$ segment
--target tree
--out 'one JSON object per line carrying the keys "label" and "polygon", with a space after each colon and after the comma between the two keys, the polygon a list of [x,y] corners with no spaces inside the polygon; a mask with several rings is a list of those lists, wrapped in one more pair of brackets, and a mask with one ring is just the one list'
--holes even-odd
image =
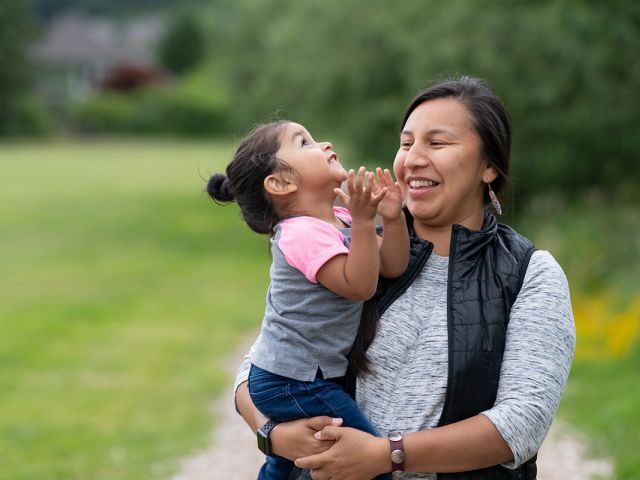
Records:
{"label": "tree", "polygon": [[193,14],[189,13],[183,13],[174,17],[165,36],[159,46],[159,54],[161,62],[165,67],[176,75],[180,75],[190,70],[201,62],[205,56],[206,46],[206,40],[202,27]]}
{"label": "tree", "polygon": [[26,0],[16,0],[9,2],[0,2],[0,136],[15,132],[17,119],[21,116],[21,106],[28,88],[28,67],[25,55],[26,45],[30,38],[30,6]]}

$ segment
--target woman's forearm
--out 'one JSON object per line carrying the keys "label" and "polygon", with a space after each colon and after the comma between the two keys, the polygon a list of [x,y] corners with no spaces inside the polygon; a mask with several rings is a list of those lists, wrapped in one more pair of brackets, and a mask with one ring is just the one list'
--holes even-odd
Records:
{"label": "woman's forearm", "polygon": [[248,383],[245,381],[238,386],[235,396],[237,410],[247,424],[252,430],[254,432],[268,421],[268,418],[261,413],[254,405],[249,394],[248,387]]}
{"label": "woman's forearm", "polygon": [[508,462],[514,458],[511,450],[491,421],[483,415],[478,415],[468,419],[445,426],[419,432],[404,434],[405,464],[405,470],[416,472],[455,472],[479,469]]}
{"label": "woman's forearm", "polygon": [[[420,473],[435,473],[458,472],[479,469],[508,462],[512,459],[511,451],[495,427],[486,417],[479,415],[469,419],[445,426],[404,435],[405,471]],[[392,467],[389,441],[351,428],[326,427],[322,431],[319,439],[336,442],[334,446],[325,452],[296,460],[296,465],[303,468],[321,469],[325,475],[336,479],[351,478],[364,480],[391,471]]]}
{"label": "woman's forearm", "polygon": [[[338,426],[342,424],[341,419],[335,419],[325,416],[308,418],[281,423],[272,429],[270,434],[271,444],[274,454],[293,460],[300,457],[323,452],[333,445],[333,441],[322,441],[315,438],[313,434],[329,425]],[[258,410],[253,403],[249,394],[247,381],[238,386],[235,397],[237,409],[244,420],[253,432],[270,420]]]}

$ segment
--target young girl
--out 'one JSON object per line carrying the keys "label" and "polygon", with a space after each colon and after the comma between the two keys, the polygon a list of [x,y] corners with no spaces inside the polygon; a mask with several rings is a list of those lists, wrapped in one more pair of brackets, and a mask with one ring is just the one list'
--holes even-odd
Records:
{"label": "young girl", "polygon": [[[357,172],[344,170],[329,142],[317,143],[304,127],[292,122],[280,121],[259,126],[242,141],[224,174],[214,174],[209,181],[206,189],[214,200],[224,202],[236,201],[248,226],[256,232],[271,235],[272,262],[265,314],[259,339],[251,354],[252,365],[248,387],[255,406],[271,420],[258,431],[259,444],[268,457],[258,476],[260,480],[288,479],[294,464],[288,460],[271,454],[268,438],[269,430],[279,422],[305,417],[327,415],[344,419],[342,424],[377,435],[376,431],[340,384],[348,366],[347,356],[357,333],[363,301],[373,296],[379,275],[394,278],[405,272],[409,257],[409,239],[401,204],[400,190],[388,170],[377,169],[378,180],[362,166]],[[377,236],[374,220],[377,213],[383,218],[383,238]],[[340,197],[347,208],[334,207],[336,196]],[[347,180],[348,195],[338,188]]]}

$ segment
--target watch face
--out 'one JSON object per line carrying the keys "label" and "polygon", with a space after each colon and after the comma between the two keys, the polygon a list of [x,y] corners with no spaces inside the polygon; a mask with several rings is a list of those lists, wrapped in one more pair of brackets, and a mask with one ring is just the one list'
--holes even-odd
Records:
{"label": "watch face", "polygon": [[393,463],[397,464],[401,464],[404,462],[404,458],[405,456],[403,451],[401,450],[394,450],[391,454],[391,459]]}
{"label": "watch face", "polygon": [[257,442],[259,450],[263,452],[266,456],[268,454],[267,450],[268,440],[266,435],[260,430],[258,430],[257,433]]}

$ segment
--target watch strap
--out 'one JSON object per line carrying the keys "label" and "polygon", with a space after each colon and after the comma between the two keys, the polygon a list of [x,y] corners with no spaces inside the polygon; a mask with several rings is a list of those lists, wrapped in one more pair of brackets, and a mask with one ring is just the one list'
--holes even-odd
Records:
{"label": "watch strap", "polygon": [[399,471],[404,471],[404,466],[405,454],[403,442],[403,438],[402,433],[398,432],[391,432],[388,437],[390,444],[390,454],[392,466],[392,472]]}

